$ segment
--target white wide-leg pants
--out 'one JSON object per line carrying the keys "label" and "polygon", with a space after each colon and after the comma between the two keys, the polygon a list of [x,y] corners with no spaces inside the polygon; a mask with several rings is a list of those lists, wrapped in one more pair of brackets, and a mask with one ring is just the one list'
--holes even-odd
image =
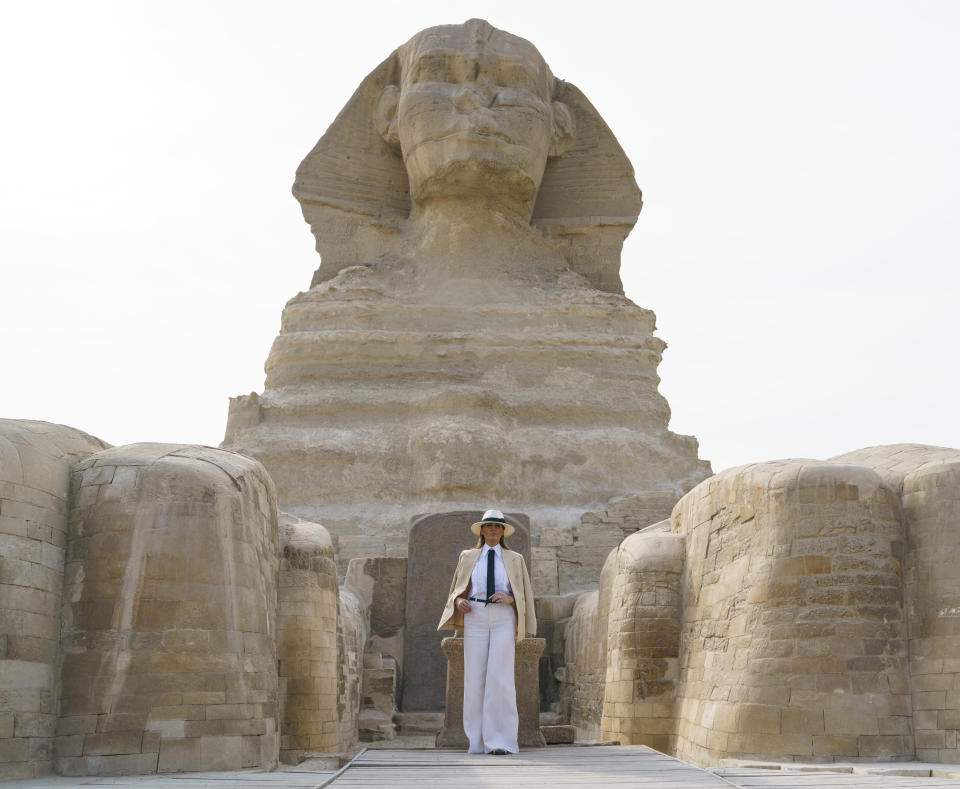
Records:
{"label": "white wide-leg pants", "polygon": [[463,727],[469,742],[469,753],[488,753],[499,748],[511,753],[518,753],[518,717],[514,673],[516,617],[512,606],[471,602],[473,609],[464,616],[464,680]]}

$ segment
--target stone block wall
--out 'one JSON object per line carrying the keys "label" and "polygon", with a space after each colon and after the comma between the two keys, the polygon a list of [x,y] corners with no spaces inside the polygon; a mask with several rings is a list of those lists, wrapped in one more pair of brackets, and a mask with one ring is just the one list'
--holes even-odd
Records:
{"label": "stone block wall", "polygon": [[406,590],[407,558],[380,557],[376,558],[356,558],[349,561],[345,584],[358,598],[368,625],[366,651],[380,654],[395,661],[398,673],[402,673],[406,619]]}
{"label": "stone block wall", "polygon": [[577,741],[599,740],[605,669],[605,643],[601,636],[600,618],[597,613],[599,592],[595,591],[582,593],[575,606],[565,631],[564,665],[556,673],[559,683],[559,694],[561,713],[574,727]]}
{"label": "stone block wall", "polygon": [[564,594],[596,588],[600,572],[609,553],[629,535],[652,524],[667,519],[681,495],[697,482],[699,478],[690,480],[679,489],[649,492],[612,499],[603,510],[585,512],[576,525],[545,530],[539,536],[539,545],[532,549],[531,580],[537,596]]}
{"label": "stone block wall", "polygon": [[274,767],[278,754],[276,620],[279,564],[276,501],[272,482],[259,462],[207,447],[137,444],[96,453],[73,467],[63,612],[62,694],[55,747],[55,771],[69,776]]}
{"label": "stone block wall", "polygon": [[281,554],[279,581],[278,647],[281,712],[280,761],[297,765],[310,752],[337,752],[340,744],[338,715],[337,616],[338,593],[337,574],[330,535],[323,526],[280,514]]}
{"label": "stone block wall", "polygon": [[[904,444],[862,449],[826,461],[790,460],[750,465],[726,471],[698,485],[677,504],[667,531],[661,523],[626,538],[605,563],[598,591],[581,596],[565,631],[565,665],[557,671],[564,711],[582,739],[594,739],[598,693],[603,700],[600,737],[644,743],[698,763],[713,764],[726,757],[809,761],[918,759],[943,762],[960,761],[960,543],[960,450]],[[603,678],[595,672],[599,647],[607,663]]]}
{"label": "stone block wall", "polygon": [[364,654],[361,688],[362,696],[362,705],[358,720],[358,733],[360,741],[367,742],[390,740],[396,738],[396,726],[393,721],[396,714],[397,682],[397,667],[394,658],[384,657],[379,651],[369,651]]}
{"label": "stone block wall", "polygon": [[955,763],[960,762],[960,562],[960,458],[950,461],[932,462],[906,476],[902,497],[909,538],[907,593],[911,628],[911,669],[917,758],[922,760]]}
{"label": "stone block wall", "polygon": [[539,673],[540,695],[540,710],[546,712],[560,707],[559,689],[557,671],[563,667],[565,662],[564,651],[565,632],[577,601],[582,594],[578,592],[565,595],[538,596],[535,601],[537,621],[537,636],[544,639],[545,647],[540,659]]}
{"label": "stone block wall", "polygon": [[669,521],[663,521],[627,537],[614,552],[615,571],[608,580],[611,584],[607,631],[606,665],[601,730],[601,739],[618,741],[622,744],[643,744],[665,752],[672,750],[673,741],[676,689],[679,667],[682,602],[681,585],[685,546],[683,538],[669,532]]}
{"label": "stone block wall", "polygon": [[339,722],[339,751],[346,752],[356,745],[358,738],[358,721],[362,703],[362,682],[364,650],[368,635],[368,626],[364,607],[356,595],[349,589],[341,587],[338,594],[337,623],[338,680],[337,689],[337,715]]}
{"label": "stone block wall", "polygon": [[609,554],[601,572],[600,589],[584,593],[577,598],[564,631],[564,664],[556,672],[561,713],[574,726],[577,740],[591,741],[600,740],[606,670],[607,638],[607,625],[613,581],[616,570],[616,548]]}
{"label": "stone block wall", "polygon": [[901,495],[907,538],[906,585],[905,592],[909,620],[913,721],[917,759],[938,762],[960,762],[960,562],[960,450],[912,444],[898,444],[863,449],[835,458],[835,462],[856,463],[874,469]]}
{"label": "stone block wall", "polygon": [[[396,713],[405,647],[407,558],[380,557],[376,558],[355,558],[350,560],[347,570],[345,585],[357,598],[367,627],[367,636],[364,649],[361,679],[361,707],[358,718],[359,739],[366,742],[393,739],[397,734],[393,720]],[[422,671],[424,667],[417,665],[415,670]]]}
{"label": "stone block wall", "polygon": [[70,467],[74,462],[109,446],[97,439],[73,428],[28,420],[0,420],[0,780],[33,778],[50,772],[53,740],[56,724],[57,686],[57,658],[60,635],[60,613],[66,543]]}
{"label": "stone block wall", "polygon": [[672,530],[687,540],[683,582],[684,626],[677,708],[677,756],[698,763],[715,763],[724,757],[817,760],[911,758],[913,750],[903,591],[904,538],[897,495],[875,472],[861,467],[810,461],[780,461],[731,469],[704,482],[680,501],[672,516]]}

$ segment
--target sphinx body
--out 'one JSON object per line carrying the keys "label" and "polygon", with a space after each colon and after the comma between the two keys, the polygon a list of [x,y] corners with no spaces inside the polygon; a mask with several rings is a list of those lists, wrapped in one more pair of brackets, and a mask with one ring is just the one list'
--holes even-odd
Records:
{"label": "sphinx body", "polygon": [[299,168],[294,191],[315,234],[322,261],[309,290],[294,297],[284,309],[282,327],[267,360],[265,392],[232,399],[224,446],[252,455],[268,467],[285,510],[324,523],[335,537],[339,563],[356,556],[405,555],[404,525],[418,513],[476,508],[483,501],[531,515],[534,541],[618,496],[650,496],[669,505],[709,473],[709,464],[697,459],[697,440],[668,431],[669,407],[656,388],[663,341],[654,336],[655,316],[623,296],[619,275],[620,248],[642,205],[630,164],[597,112],[574,86],[555,79],[536,49],[526,41],[473,20],[421,32],[373,71]]}

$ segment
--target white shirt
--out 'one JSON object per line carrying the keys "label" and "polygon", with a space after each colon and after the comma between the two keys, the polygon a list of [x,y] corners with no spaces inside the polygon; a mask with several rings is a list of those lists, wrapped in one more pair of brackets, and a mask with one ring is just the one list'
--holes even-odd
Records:
{"label": "white shirt", "polygon": [[470,597],[479,598],[486,598],[487,580],[487,554],[490,550],[494,551],[496,557],[494,561],[494,572],[495,592],[504,592],[513,597],[512,591],[502,557],[502,547],[498,544],[492,547],[485,544],[471,574],[471,586]]}

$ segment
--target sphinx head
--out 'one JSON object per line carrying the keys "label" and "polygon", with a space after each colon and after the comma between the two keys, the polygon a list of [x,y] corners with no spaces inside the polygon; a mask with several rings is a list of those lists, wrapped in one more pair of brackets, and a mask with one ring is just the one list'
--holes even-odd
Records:
{"label": "sphinx head", "polygon": [[519,214],[529,222],[548,157],[562,154],[573,140],[573,116],[566,105],[553,99],[554,78],[542,57],[529,41],[496,29],[483,20],[471,20],[464,24],[435,27],[422,31],[399,49],[399,83],[384,86],[373,117],[378,131],[388,143],[400,149],[409,179],[411,200],[416,206],[447,198],[494,198],[498,204]]}
{"label": "sphinx head", "polygon": [[496,29],[482,20],[436,27],[422,31],[392,53],[368,75],[298,168],[293,190],[314,233],[323,262],[311,285],[333,278],[342,269],[391,256],[406,230],[436,226],[431,220],[448,211],[456,228],[481,229],[504,219],[527,225],[537,238],[554,246],[571,267],[601,290],[622,293],[619,271],[621,246],[643,204],[630,164],[618,142],[587,98],[572,83],[555,79],[535,47],[524,39]]}

